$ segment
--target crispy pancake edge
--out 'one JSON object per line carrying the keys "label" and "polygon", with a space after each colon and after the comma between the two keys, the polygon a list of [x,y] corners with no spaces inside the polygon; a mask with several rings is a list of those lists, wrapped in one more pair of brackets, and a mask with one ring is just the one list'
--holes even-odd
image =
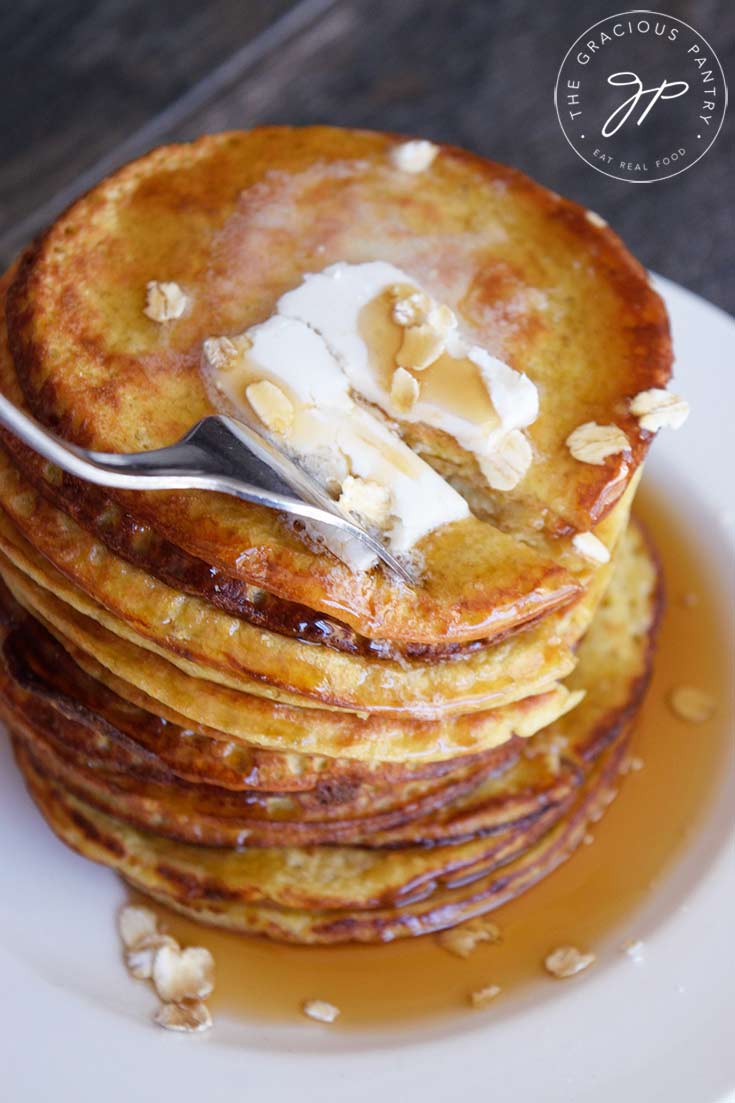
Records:
{"label": "crispy pancake edge", "polygon": [[[581,208],[561,200],[509,170],[485,162],[461,151],[447,149],[447,156],[472,167],[473,172],[486,174],[523,196],[533,196],[533,201],[544,205],[560,223],[603,256],[607,277],[614,283],[622,302],[629,303],[633,316],[641,319],[637,335],[642,373],[647,373],[644,385],[651,385],[652,380],[661,383],[668,374],[669,353],[666,320],[660,302],[645,282],[645,275],[611,232],[594,231]],[[9,310],[12,329],[18,325],[24,308],[21,302],[33,263],[28,260],[23,274],[16,282]],[[191,147],[177,147],[169,151],[171,157],[204,157],[208,147],[201,142]],[[357,146],[389,142],[388,138],[375,135],[357,134],[350,137]],[[327,130],[309,131],[317,139],[333,145],[336,140],[334,132]],[[442,632],[459,638],[464,629],[460,626],[443,624]],[[645,434],[637,434],[636,450],[641,456],[648,442]],[[266,146],[275,139],[275,131],[257,132]],[[247,140],[241,136],[227,135],[218,140],[235,142]],[[141,171],[140,163],[125,170],[134,176]],[[49,245],[47,240],[36,247],[35,257]],[[613,503],[608,500],[598,512],[601,516]],[[165,154],[161,153],[156,163],[165,164]],[[16,356],[22,358],[22,349],[13,346]],[[293,136],[298,132],[277,132]],[[477,625],[472,631],[477,635]],[[375,634],[375,625],[370,631]]]}

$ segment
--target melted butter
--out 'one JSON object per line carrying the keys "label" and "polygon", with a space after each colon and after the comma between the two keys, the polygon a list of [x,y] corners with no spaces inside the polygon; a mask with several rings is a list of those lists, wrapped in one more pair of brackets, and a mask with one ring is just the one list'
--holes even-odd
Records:
{"label": "melted butter", "polygon": [[[349,476],[376,483],[387,492],[389,514],[381,534],[394,552],[407,553],[427,534],[470,515],[467,503],[445,480],[405,444],[385,418],[353,400],[348,379],[333,351],[309,323],[276,311],[267,321],[251,328],[245,335],[229,340],[236,350],[224,355],[224,367],[205,341],[204,356],[212,371],[211,384],[234,417],[245,416],[306,467],[317,481],[337,497]],[[369,569],[377,561],[374,553],[357,541],[325,528],[320,534],[327,546],[356,570]],[[247,394],[249,381],[270,383],[270,391]],[[316,296],[317,306],[324,308],[323,294]],[[288,294],[279,301],[279,309],[289,298]]]}
{"label": "melted butter", "polygon": [[[291,401],[321,410],[339,408],[344,433],[349,426],[351,397],[359,398],[395,420],[424,423],[453,436],[461,447],[483,460],[501,447],[509,434],[524,429],[538,418],[539,392],[532,380],[464,337],[451,310],[433,300],[401,270],[380,260],[361,264],[336,263],[320,272],[306,274],[300,284],[280,297],[271,317],[229,341],[241,344],[243,336],[249,340],[248,359],[258,364],[262,377],[285,391]],[[421,375],[419,396],[413,405],[395,400],[391,384],[398,361],[406,369]],[[236,409],[243,406],[243,381],[217,369],[222,350],[209,365],[215,369],[209,381]],[[424,298],[425,318],[422,311],[407,314],[420,325],[399,326],[393,317],[394,306],[415,294]],[[265,416],[266,425],[292,443],[287,425],[270,424]],[[441,351],[437,361],[422,373],[421,364]],[[210,359],[205,341],[205,361]]]}
{"label": "melted butter", "polygon": [[[668,597],[653,681],[633,737],[631,753],[644,761],[644,768],[622,779],[620,794],[601,821],[592,827],[593,844],[580,847],[568,862],[527,893],[491,914],[504,935],[500,945],[481,944],[466,961],[449,954],[430,937],[378,947],[297,948],[216,931],[165,913],[166,922],[183,944],[204,944],[212,950],[217,964],[217,989],[209,1002],[213,1013],[255,1023],[300,1021],[303,1000],[321,998],[340,1006],[341,1017],[329,1030],[405,1024],[452,1015],[502,1015],[503,1001],[512,993],[560,983],[544,974],[541,961],[553,947],[568,943],[596,952],[604,942],[616,956],[625,940],[646,937],[636,925],[635,911],[647,901],[696,831],[728,760],[727,701],[729,678],[719,595],[711,591],[692,538],[680,521],[645,495],[636,512],[648,526],[662,554]],[[672,714],[665,700],[671,688],[684,682],[711,691],[720,705],[713,720],[697,727],[683,723]],[[469,1009],[468,994],[488,984],[499,984],[504,991],[485,1012]],[[620,952],[621,968],[633,967]]]}

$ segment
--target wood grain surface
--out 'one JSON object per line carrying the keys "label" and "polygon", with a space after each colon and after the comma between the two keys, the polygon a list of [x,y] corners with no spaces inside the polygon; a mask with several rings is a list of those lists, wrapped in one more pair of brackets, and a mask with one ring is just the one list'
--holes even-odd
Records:
{"label": "wood grain surface", "polygon": [[[577,36],[595,21],[621,9],[619,3],[524,0],[185,0],[155,3],[150,0],[17,0],[0,14],[0,93],[2,169],[0,176],[0,249],[5,262],[70,200],[118,164],[164,141],[193,137],[203,132],[268,122],[337,124],[394,130],[455,142],[521,168],[546,185],[598,211],[615,227],[642,262],[732,311],[735,302],[733,247],[735,146],[731,113],[717,142],[701,162],[680,176],[641,188],[611,179],[585,165],[565,142],[554,113],[553,87],[562,57]],[[687,21],[712,42],[728,75],[735,59],[735,6],[731,0],[672,0],[666,12]]]}

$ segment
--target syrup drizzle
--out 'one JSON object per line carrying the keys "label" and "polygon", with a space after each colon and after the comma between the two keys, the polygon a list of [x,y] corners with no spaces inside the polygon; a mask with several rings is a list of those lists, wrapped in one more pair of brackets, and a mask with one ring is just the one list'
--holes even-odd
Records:
{"label": "syrup drizzle", "polygon": [[[568,862],[527,893],[491,914],[504,935],[501,944],[481,944],[467,960],[449,954],[431,936],[385,946],[291,947],[214,930],[165,912],[165,921],[183,945],[200,944],[212,949],[217,965],[217,987],[209,1002],[213,1015],[257,1024],[302,1021],[302,1002],[318,997],[339,1006],[342,1015],[329,1029],[413,1024],[454,1014],[499,1015],[508,996],[521,990],[533,995],[534,986],[559,984],[544,973],[543,958],[556,946],[567,943],[596,953],[603,944],[620,954],[625,941],[641,938],[635,916],[695,833],[726,765],[728,672],[721,611],[694,542],[681,520],[644,491],[635,510],[653,535],[663,561],[668,603],[662,624],[653,680],[633,736],[631,754],[644,764],[624,778],[619,796],[591,832],[594,841],[580,847]],[[719,704],[713,720],[696,727],[677,718],[666,701],[671,689],[684,683],[708,690]],[[471,1011],[469,994],[492,983],[504,990],[485,1012]]]}

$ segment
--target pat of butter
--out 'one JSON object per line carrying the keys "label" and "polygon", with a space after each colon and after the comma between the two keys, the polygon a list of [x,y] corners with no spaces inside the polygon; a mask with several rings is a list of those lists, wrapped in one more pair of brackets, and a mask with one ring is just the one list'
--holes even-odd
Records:
{"label": "pat of butter", "polygon": [[[238,358],[238,363],[213,377],[216,385],[235,413],[246,405],[245,393],[251,384],[267,380],[280,388],[291,403],[293,411],[287,433],[270,433],[278,444],[300,461],[336,497],[349,476],[378,484],[390,491],[390,521],[383,536],[394,553],[407,554],[421,538],[439,527],[469,516],[466,501],[400,439],[379,417],[355,403],[351,397],[349,381],[323,339],[303,321],[276,315],[247,331],[249,346]],[[355,539],[345,539],[327,527],[319,532],[329,547],[355,569],[369,569],[377,559]]]}
{"label": "pat of butter", "polygon": [[[412,328],[410,303],[396,313],[396,294],[431,301],[408,275],[389,263],[377,261],[360,264],[337,263],[316,274],[307,275],[300,286],[280,297],[272,317],[227,344],[229,360],[225,370],[218,357],[208,356],[211,377],[235,414],[250,407],[262,426],[338,499],[350,477],[348,501],[359,500],[359,479],[373,486],[363,488],[365,496],[381,487],[389,491],[389,519],[381,533],[393,552],[405,555],[429,532],[470,515],[466,502],[445,480],[407,446],[381,416],[356,403],[355,396],[371,403],[392,419],[428,424],[452,435],[463,448],[475,454],[490,483],[504,490],[514,484],[507,472],[493,484],[495,465],[482,462],[503,450],[538,415],[538,396],[534,383],[459,334],[453,312],[439,305],[412,342],[404,340]],[[376,560],[362,545],[325,529],[321,534],[329,547],[356,569],[368,569]],[[418,355],[413,375],[396,363]],[[441,336],[432,329],[433,317],[442,321]]]}
{"label": "pat of butter", "polygon": [[391,363],[381,363],[380,351],[369,343],[369,320],[362,324],[363,311],[397,286],[418,287],[407,274],[391,264],[379,261],[360,264],[336,263],[320,273],[307,275],[300,286],[282,296],[275,309],[281,315],[302,321],[321,336],[341,366],[353,390],[397,420],[428,424],[449,433],[461,446],[482,460],[493,452],[508,433],[528,426],[538,417],[538,391],[532,381],[480,347],[467,341],[456,328],[445,333],[445,354],[426,371],[420,372],[420,395],[409,411],[395,407],[390,394],[394,356],[387,357]]}

